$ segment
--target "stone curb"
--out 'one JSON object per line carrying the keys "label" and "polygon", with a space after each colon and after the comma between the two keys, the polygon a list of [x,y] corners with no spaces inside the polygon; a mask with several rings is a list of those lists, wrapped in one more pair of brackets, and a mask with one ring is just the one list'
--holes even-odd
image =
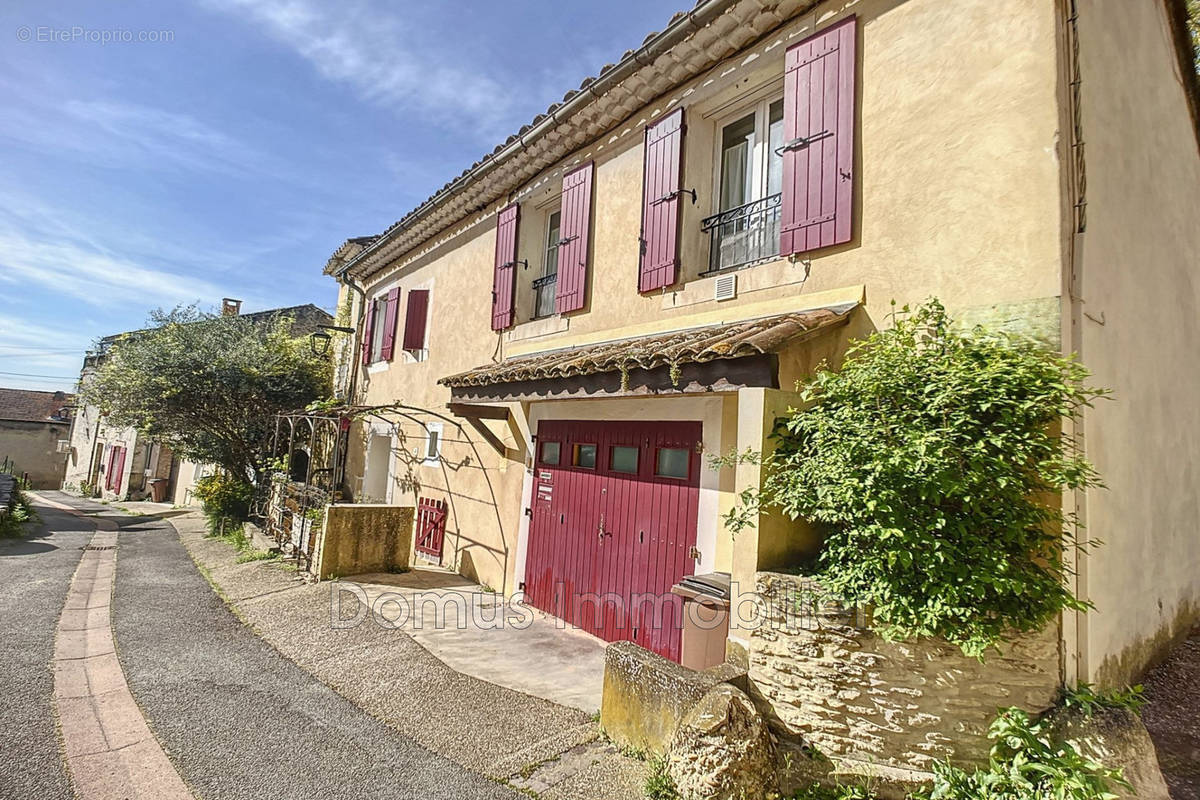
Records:
{"label": "stone curb", "polygon": [[[74,575],[56,631],[54,659],[54,704],[68,767],[78,800],[193,800],[192,795],[150,729],[130,691],[116,654],[111,623],[111,600],[116,565],[118,526],[110,520],[92,519],[98,530],[89,542]],[[39,502],[86,519],[86,515],[69,506],[39,496]]]}

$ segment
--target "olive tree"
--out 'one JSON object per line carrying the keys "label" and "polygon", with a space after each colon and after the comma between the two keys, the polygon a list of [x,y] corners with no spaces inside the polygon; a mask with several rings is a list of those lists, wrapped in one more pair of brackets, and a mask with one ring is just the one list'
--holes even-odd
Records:
{"label": "olive tree", "polygon": [[329,393],[330,366],[327,358],[314,355],[307,339],[292,337],[293,319],[284,315],[268,318],[215,315],[188,306],[152,313],[148,329],[128,334],[113,343],[95,371],[80,388],[81,401],[99,407],[111,424],[135,427],[146,435],[167,444],[179,456],[196,462],[216,464],[238,479],[256,480],[274,428],[273,414],[303,407]]}

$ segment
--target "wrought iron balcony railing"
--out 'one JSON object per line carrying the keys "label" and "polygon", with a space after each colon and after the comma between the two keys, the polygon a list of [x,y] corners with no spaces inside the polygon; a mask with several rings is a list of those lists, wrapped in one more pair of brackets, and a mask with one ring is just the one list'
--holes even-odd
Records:
{"label": "wrought iron balcony railing", "polygon": [[706,274],[722,271],[770,258],[778,255],[780,243],[780,226],[781,194],[777,193],[718,213],[703,220],[701,230],[711,234],[710,261]]}
{"label": "wrought iron balcony railing", "polygon": [[535,279],[532,283],[535,296],[534,301],[534,318],[538,319],[550,316],[555,313],[555,302],[557,273]]}

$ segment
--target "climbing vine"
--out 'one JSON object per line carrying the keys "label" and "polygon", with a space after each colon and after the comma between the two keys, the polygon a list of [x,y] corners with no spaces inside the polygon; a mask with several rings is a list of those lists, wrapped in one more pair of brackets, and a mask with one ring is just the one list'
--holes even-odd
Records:
{"label": "climbing vine", "polygon": [[853,345],[839,371],[821,370],[802,391],[806,406],[779,421],[775,435],[779,447],[769,459],[761,492],[745,492],[725,521],[733,532],[753,522],[760,508],[813,522],[823,534],[823,547],[812,570],[833,593],[872,608],[877,629],[890,639],[939,634],[976,657],[1013,630],[1037,630],[1063,609],[1087,607],[1066,588],[1062,533],[1066,519],[1057,500],[1063,490],[1100,485],[1095,470],[1059,431],[1060,423],[1104,393],[1082,385],[1087,373],[1080,364],[1015,335],[957,328],[936,299],[910,313],[907,307],[894,315],[894,326]]}

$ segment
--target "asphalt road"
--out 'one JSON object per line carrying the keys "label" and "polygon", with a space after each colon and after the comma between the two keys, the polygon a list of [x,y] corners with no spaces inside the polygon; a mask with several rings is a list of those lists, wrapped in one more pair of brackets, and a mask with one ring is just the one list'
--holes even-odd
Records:
{"label": "asphalt road", "polygon": [[169,523],[148,518],[121,518],[113,613],[118,654],[132,692],[160,742],[196,796],[208,800],[268,800],[338,798],[455,798],[520,798],[518,794],[439,756],[370,717],[274,650],[236,619],[199,573]]}
{"label": "asphalt road", "polygon": [[51,667],[56,626],[72,578],[86,545],[94,532],[94,526],[67,513],[42,506],[38,511],[43,522],[25,540],[0,540],[0,764],[0,797],[4,800],[53,800],[73,797],[62,760],[52,704],[53,678]]}

